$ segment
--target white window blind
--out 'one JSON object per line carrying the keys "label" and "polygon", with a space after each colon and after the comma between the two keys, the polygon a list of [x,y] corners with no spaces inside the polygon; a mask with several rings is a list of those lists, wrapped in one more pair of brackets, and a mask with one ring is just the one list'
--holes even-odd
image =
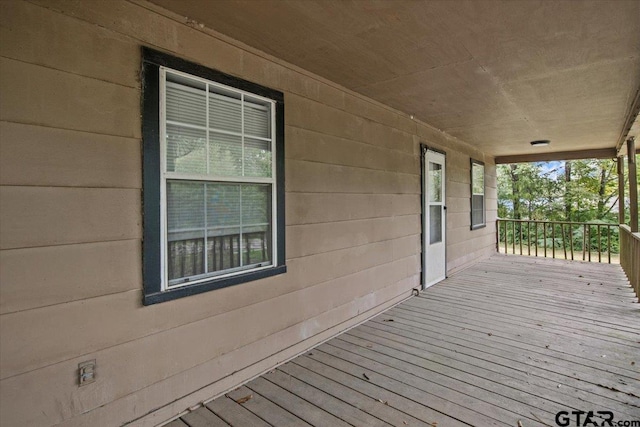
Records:
{"label": "white window blind", "polygon": [[165,287],[179,286],[213,276],[239,273],[247,270],[272,266],[275,241],[273,207],[275,178],[273,168],[273,103],[231,88],[165,70],[164,111],[164,149],[163,182],[166,205],[164,212],[164,239]]}

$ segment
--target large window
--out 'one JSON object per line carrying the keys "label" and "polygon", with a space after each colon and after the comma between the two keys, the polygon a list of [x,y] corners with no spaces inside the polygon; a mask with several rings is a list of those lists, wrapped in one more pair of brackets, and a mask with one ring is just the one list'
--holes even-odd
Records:
{"label": "large window", "polygon": [[471,230],[483,227],[486,225],[485,211],[485,189],[484,176],[485,170],[484,163],[471,159]]}
{"label": "large window", "polygon": [[284,272],[284,238],[283,97],[282,93],[149,49],[143,49],[144,151],[144,267],[145,304],[149,304],[257,279]]}

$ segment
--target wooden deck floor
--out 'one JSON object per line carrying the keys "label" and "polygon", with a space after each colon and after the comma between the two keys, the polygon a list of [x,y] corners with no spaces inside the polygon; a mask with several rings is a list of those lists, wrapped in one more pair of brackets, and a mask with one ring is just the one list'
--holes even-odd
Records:
{"label": "wooden deck floor", "polygon": [[556,426],[555,416],[558,411],[613,411],[616,420],[640,420],[640,307],[619,266],[498,255],[455,275],[384,313],[171,423],[169,427],[234,426],[462,426]]}

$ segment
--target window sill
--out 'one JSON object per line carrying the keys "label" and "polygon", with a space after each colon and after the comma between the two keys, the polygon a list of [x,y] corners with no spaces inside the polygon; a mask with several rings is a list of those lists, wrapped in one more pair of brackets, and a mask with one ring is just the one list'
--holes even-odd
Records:
{"label": "window sill", "polygon": [[284,266],[278,266],[268,269],[246,273],[221,279],[213,279],[207,282],[171,289],[166,291],[153,293],[144,295],[143,302],[145,306],[172,300],[201,293],[236,285],[273,276],[286,273],[287,269],[285,264]]}
{"label": "window sill", "polygon": [[479,229],[486,228],[486,223],[484,224],[480,224],[471,226],[470,228],[471,230],[475,230]]}

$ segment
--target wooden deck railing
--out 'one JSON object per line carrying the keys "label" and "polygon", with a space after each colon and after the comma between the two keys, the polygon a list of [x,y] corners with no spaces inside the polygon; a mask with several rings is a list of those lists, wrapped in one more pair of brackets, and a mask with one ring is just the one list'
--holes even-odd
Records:
{"label": "wooden deck railing", "polygon": [[633,233],[628,225],[620,225],[620,263],[628,278],[640,302],[640,233]]}
{"label": "wooden deck railing", "polygon": [[548,221],[505,219],[497,219],[496,230],[496,243],[498,252],[532,256],[539,256],[583,261],[615,263],[619,262],[619,237],[618,224],[568,222],[569,221]]}
{"label": "wooden deck railing", "polygon": [[205,243],[204,237],[192,238],[184,238],[168,242],[169,263],[168,268],[169,280],[179,278],[198,275],[211,272],[235,268],[245,265],[250,265],[270,260],[267,235],[265,231],[247,232],[241,234],[237,233],[213,236],[208,236]]}

